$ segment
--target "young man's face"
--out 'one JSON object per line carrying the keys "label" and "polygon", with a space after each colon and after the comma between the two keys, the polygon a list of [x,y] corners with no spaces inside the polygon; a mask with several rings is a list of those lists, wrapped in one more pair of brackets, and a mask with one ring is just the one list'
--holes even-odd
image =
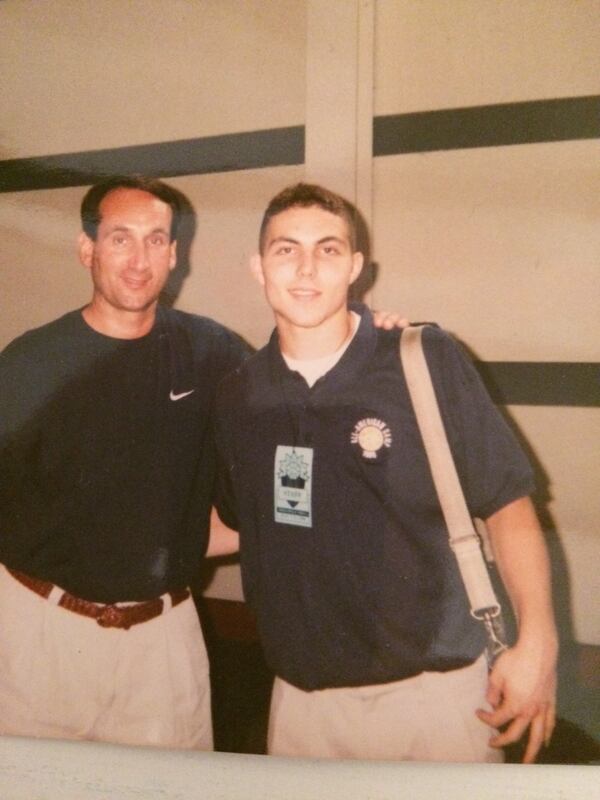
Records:
{"label": "young man's face", "polygon": [[359,275],[363,262],[362,254],[352,250],[347,223],[344,219],[317,206],[290,208],[273,217],[267,227],[262,256],[255,256],[252,262],[252,269],[255,276],[264,287],[267,299],[273,310],[279,327],[315,328],[337,316],[346,314],[348,287]]}
{"label": "young man's face", "polygon": [[79,249],[81,262],[90,269],[94,289],[93,304],[100,313],[112,314],[116,311],[135,312],[146,311],[154,306],[176,260],[176,243],[170,241],[170,230],[172,211],[168,205],[149,193],[137,189],[121,188],[109,193],[100,204],[101,220],[99,224],[95,242],[84,233],[80,234]]}

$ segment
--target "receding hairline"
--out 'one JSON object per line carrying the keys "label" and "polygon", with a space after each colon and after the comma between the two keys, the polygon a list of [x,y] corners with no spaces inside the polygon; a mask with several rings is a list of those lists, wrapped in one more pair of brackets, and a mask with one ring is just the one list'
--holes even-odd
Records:
{"label": "receding hairline", "polygon": [[80,210],[83,231],[92,239],[96,238],[98,226],[101,221],[101,208],[106,198],[120,191],[139,191],[157,199],[169,207],[171,211],[170,237],[171,241],[177,240],[183,212],[181,194],[173,187],[160,180],[139,175],[121,176],[117,175],[91,186],[83,197]]}
{"label": "receding hairline", "polygon": [[169,211],[172,219],[174,213],[173,208],[168,202],[147,189],[134,187],[119,186],[107,192],[101,199],[98,205],[98,210],[102,213],[102,209],[108,199],[118,194],[133,193],[147,195],[152,201],[156,201],[167,207]]}

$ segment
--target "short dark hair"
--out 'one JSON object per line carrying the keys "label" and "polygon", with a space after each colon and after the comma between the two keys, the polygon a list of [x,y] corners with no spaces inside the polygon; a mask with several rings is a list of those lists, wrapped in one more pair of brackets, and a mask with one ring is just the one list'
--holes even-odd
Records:
{"label": "short dark hair", "polygon": [[81,220],[83,230],[90,239],[95,240],[101,219],[100,206],[104,198],[112,192],[121,189],[135,189],[146,192],[156,197],[169,206],[172,212],[170,231],[170,241],[177,240],[178,228],[182,215],[182,206],[178,191],[159,180],[137,175],[134,176],[115,176],[94,185],[88,190],[81,203]]}
{"label": "short dark hair", "polygon": [[264,251],[267,228],[271,219],[289,208],[300,207],[306,208],[316,206],[344,219],[348,227],[351,248],[355,252],[357,245],[357,211],[350,203],[341,196],[319,185],[300,182],[284,189],[273,198],[268,205],[262,219],[259,236],[259,248],[261,255]]}

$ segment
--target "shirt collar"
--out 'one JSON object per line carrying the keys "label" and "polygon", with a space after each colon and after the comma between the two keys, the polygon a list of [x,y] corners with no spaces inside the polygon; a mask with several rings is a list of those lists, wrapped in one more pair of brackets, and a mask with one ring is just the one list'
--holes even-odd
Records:
{"label": "shirt collar", "polygon": [[[354,384],[372,358],[377,342],[377,330],[374,326],[371,311],[362,303],[351,303],[350,308],[361,316],[361,322],[351,343],[340,359],[330,371],[316,382],[312,390],[315,394],[333,389],[339,391],[350,385]],[[270,374],[273,382],[285,381],[287,387],[299,389],[303,388],[306,393],[310,391],[304,379],[296,372],[289,369],[281,353],[277,329],[273,330],[267,348]]]}

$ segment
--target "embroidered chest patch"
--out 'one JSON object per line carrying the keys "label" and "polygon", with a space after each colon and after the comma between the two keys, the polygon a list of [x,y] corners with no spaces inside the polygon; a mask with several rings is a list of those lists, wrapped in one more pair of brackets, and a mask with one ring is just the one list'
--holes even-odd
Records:
{"label": "embroidered chest patch", "polygon": [[385,422],[377,418],[368,417],[361,420],[355,425],[351,435],[351,443],[360,447],[362,451],[362,455],[365,459],[376,460],[380,456],[380,451],[385,452],[384,448],[390,448],[392,443],[392,435],[390,430]]}

